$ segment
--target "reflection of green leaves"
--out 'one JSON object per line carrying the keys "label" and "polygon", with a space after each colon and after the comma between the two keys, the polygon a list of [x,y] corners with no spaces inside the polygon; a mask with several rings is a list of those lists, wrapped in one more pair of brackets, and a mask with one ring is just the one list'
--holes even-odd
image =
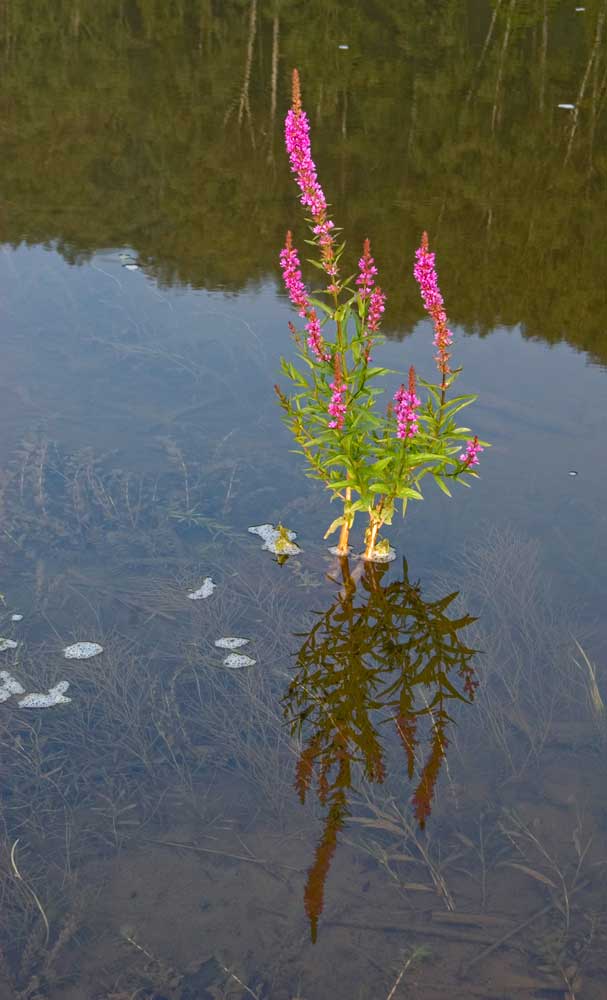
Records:
{"label": "reflection of green leaves", "polygon": [[[354,758],[364,764],[368,756],[370,738],[372,751],[376,750],[376,725],[397,715],[403,705],[412,706],[417,703],[416,688],[422,684],[427,690],[425,704],[412,710],[415,717],[427,716],[436,705],[443,707],[451,699],[468,700],[450,676],[466,678],[474,652],[458,635],[476,619],[466,614],[451,619],[446,613],[457,596],[457,591],[436,600],[424,600],[418,585],[410,584],[404,562],[404,577],[383,587],[380,583],[382,570],[368,564],[361,583],[365,596],[362,602],[355,603],[355,588],[348,576],[344,578],[345,589],[327,612],[323,613],[304,640],[297,657],[297,671],[289,686],[285,700],[285,713],[295,730],[299,730],[305,722],[315,745],[324,748],[320,754],[330,754],[335,745],[336,730],[341,734]],[[381,718],[372,720],[375,712],[380,712]]]}

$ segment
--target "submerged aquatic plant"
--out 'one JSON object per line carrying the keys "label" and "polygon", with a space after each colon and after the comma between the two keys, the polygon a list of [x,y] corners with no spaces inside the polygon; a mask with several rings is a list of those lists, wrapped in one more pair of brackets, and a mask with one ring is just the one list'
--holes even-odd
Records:
{"label": "submerged aquatic plant", "polygon": [[[390,373],[387,368],[371,365],[372,354],[380,341],[380,328],[387,298],[377,282],[378,271],[369,239],[365,239],[355,282],[341,277],[340,264],[345,244],[336,242],[338,231],[328,213],[328,205],[312,155],[309,121],[302,105],[298,71],[293,70],[292,103],[285,124],[286,149],[310,228],[318,259],[310,261],[321,273],[324,287],[313,295],[306,287],[292,233],[288,230],[280,261],[285,288],[305,327],[300,331],[289,323],[304,370],[282,358],[282,369],[294,388],[289,396],[278,386],[274,386],[288,426],[307,462],[309,476],[320,479],[342,505],[342,513],[330,524],[325,537],[340,529],[336,554],[347,555],[349,534],[357,512],[365,512],[368,518],[364,558],[382,562],[394,557],[389,545],[378,536],[383,526],[391,523],[398,501],[404,517],[409,499],[422,500],[421,482],[429,474],[449,497],[448,480],[457,480],[468,486],[467,477],[477,476],[478,455],[486,445],[466,427],[457,426],[456,415],[477,397],[468,394],[447,399],[447,394],[461,369],[450,368],[452,338],[427,233],[423,234],[414,269],[424,305],[434,324],[435,358],[440,378],[437,384],[420,379],[410,366],[407,386],[401,385],[383,416],[377,412],[378,380]],[[426,402],[417,394],[424,389]]]}

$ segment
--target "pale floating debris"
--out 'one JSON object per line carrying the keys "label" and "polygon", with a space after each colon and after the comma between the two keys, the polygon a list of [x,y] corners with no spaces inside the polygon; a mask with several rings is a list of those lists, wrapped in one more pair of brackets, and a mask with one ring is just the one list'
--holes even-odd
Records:
{"label": "pale floating debris", "polygon": [[211,577],[207,577],[203,581],[202,585],[195,591],[188,593],[188,599],[193,600],[198,600],[205,599],[211,596],[216,586]]}
{"label": "pale floating debris", "polygon": [[64,692],[69,688],[69,681],[60,681],[55,686],[50,688],[47,694],[37,693],[32,693],[19,700],[18,705],[23,708],[46,708],[61,704],[66,704],[71,702],[71,698],[65,696]]}
{"label": "pale floating debris", "polygon": [[14,694],[23,694],[25,689],[22,686],[8,671],[0,671],[0,703],[4,702]]}
{"label": "pale floating debris", "polygon": [[388,563],[392,561],[396,558],[396,552],[392,547],[388,546],[386,550],[376,549],[370,557],[366,557],[363,553],[363,558],[365,561],[377,563]]}
{"label": "pale floating debris", "polygon": [[215,640],[214,644],[216,647],[233,650],[242,647],[250,642],[249,638],[231,637],[226,637]]}
{"label": "pale floating debris", "polygon": [[10,639],[0,637],[0,653],[12,649],[14,649],[18,646],[18,642]]}
{"label": "pale floating debris", "polygon": [[255,665],[257,661],[254,659],[244,654],[230,653],[223,661],[224,666],[230,669],[238,669]]}
{"label": "pale floating debris", "polygon": [[570,110],[575,110],[575,106],[574,104],[566,103],[561,103],[557,105],[559,109]]}
{"label": "pale floating debris", "polygon": [[83,641],[71,645],[64,649],[64,657],[68,659],[86,659],[97,655],[103,652],[103,647],[96,643]]}
{"label": "pale floating debris", "polygon": [[124,253],[119,253],[119,258],[123,267],[129,270],[138,270],[139,266],[136,261],[136,260],[132,255]]}
{"label": "pale floating debris", "polygon": [[11,615],[11,621],[14,622],[18,622],[22,621],[24,616],[21,614],[15,614]]}
{"label": "pale floating debris", "polygon": [[293,541],[297,537],[296,532],[285,528],[280,524],[275,527],[271,524],[264,524],[259,526],[249,527],[248,531],[261,537],[264,542],[263,549],[278,555],[295,555],[301,552],[301,548]]}

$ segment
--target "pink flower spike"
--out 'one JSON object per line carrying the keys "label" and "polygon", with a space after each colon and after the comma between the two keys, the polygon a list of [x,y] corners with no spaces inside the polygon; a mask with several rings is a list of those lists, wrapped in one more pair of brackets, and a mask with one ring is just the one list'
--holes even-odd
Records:
{"label": "pink flower spike", "polygon": [[363,247],[363,254],[359,261],[359,275],[355,281],[359,289],[360,300],[364,303],[369,297],[373,288],[378,271],[373,258],[370,252],[370,243],[369,239],[365,239]]}
{"label": "pink flower spike", "polygon": [[327,202],[321,186],[318,180],[316,167],[312,158],[309,122],[302,106],[298,71],[294,68],[292,82],[292,106],[287,114],[285,124],[285,142],[291,168],[301,192],[300,197],[301,204],[310,211],[313,223],[313,231],[321,250],[321,258],[323,269],[332,280],[331,285],[337,285],[338,268],[335,258],[335,247],[332,232],[335,224],[327,217]]}
{"label": "pink flower spike", "polygon": [[328,407],[328,414],[334,418],[327,424],[331,428],[341,430],[344,425],[347,408],[343,396],[346,392],[347,387],[342,377],[339,356],[335,355],[334,361],[335,371],[334,380],[329,386],[332,391],[332,397]]}
{"label": "pink flower spike", "polygon": [[308,296],[303,282],[297,250],[292,246],[292,235],[289,230],[286,235],[285,245],[280,254],[280,262],[285,286],[291,302],[298,310],[300,316],[305,316],[309,307]]}
{"label": "pink flower spike", "polygon": [[416,411],[422,403],[415,393],[415,371],[412,365],[409,371],[409,386],[406,390],[404,384],[397,391],[393,397],[395,402],[394,412],[397,422],[397,437],[404,440],[414,437],[419,430]]}
{"label": "pink flower spike", "polygon": [[325,349],[320,324],[315,309],[311,308],[308,314],[308,320],[306,324],[306,329],[308,334],[307,343],[308,347],[314,354],[318,361],[331,362],[331,355]]}
{"label": "pink flower spike", "polygon": [[371,333],[377,333],[381,322],[381,317],[385,310],[386,296],[378,286],[371,293],[370,298],[368,320],[367,324],[368,328]]}
{"label": "pink flower spike", "polygon": [[442,376],[444,392],[446,377],[450,371],[449,362],[450,354],[448,350],[452,343],[453,335],[448,327],[443,298],[439,289],[437,273],[435,267],[435,254],[429,251],[428,236],[424,231],[419,249],[415,252],[416,262],[414,269],[414,276],[419,286],[425,309],[433,320],[435,331],[434,344],[438,350],[436,357],[437,366]]}
{"label": "pink flower spike", "polygon": [[478,454],[485,450],[478,442],[478,438],[475,434],[475,437],[467,442],[466,451],[459,456],[459,460],[464,463],[464,467],[467,468],[471,466],[479,465]]}

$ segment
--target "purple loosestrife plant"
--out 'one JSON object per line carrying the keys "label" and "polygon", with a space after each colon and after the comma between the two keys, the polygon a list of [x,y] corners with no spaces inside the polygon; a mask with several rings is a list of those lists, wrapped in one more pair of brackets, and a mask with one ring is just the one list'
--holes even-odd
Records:
{"label": "purple loosestrife plant", "polygon": [[[380,326],[387,299],[377,282],[378,272],[369,241],[365,239],[355,281],[340,278],[340,262],[345,246],[337,241],[337,230],[328,213],[328,205],[312,155],[309,122],[302,105],[298,72],[293,70],[292,105],[285,122],[286,150],[311,232],[309,243],[317,249],[318,258],[310,261],[323,274],[324,289],[313,295],[303,281],[300,261],[290,230],[279,258],[286,290],[304,325],[300,332],[290,323],[301,365],[282,359],[282,369],[294,389],[289,395],[275,386],[287,422],[307,462],[307,474],[321,480],[342,505],[341,514],[330,524],[325,537],[340,529],[337,555],[348,554],[349,534],[357,511],[368,516],[364,558],[382,560],[390,557],[389,544],[378,537],[383,525],[391,523],[398,501],[405,515],[409,499],[423,500],[420,483],[429,474],[449,497],[448,479],[468,485],[467,478],[477,476],[478,455],[485,445],[468,428],[457,426],[456,415],[477,397],[470,395],[447,399],[448,392],[460,370],[450,368],[452,337],[427,236],[424,232],[413,272],[435,329],[434,343],[440,380],[437,384],[420,380],[411,366],[407,385],[398,389],[383,416],[378,411],[379,381],[390,372],[385,368],[371,365],[372,353],[381,341]],[[418,394],[420,386],[427,392],[424,404]]]}

